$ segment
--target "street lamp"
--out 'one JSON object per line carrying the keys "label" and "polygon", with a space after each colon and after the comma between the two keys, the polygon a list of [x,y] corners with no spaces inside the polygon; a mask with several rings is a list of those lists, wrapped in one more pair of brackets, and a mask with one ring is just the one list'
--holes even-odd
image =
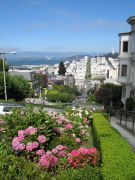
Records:
{"label": "street lamp", "polygon": [[[6,83],[6,79],[5,66],[4,55],[7,53],[3,52],[0,52],[1,57],[2,59],[3,65],[3,69],[4,83],[4,89],[5,99],[7,102],[7,92]],[[11,52],[11,54],[17,54],[15,52]]]}

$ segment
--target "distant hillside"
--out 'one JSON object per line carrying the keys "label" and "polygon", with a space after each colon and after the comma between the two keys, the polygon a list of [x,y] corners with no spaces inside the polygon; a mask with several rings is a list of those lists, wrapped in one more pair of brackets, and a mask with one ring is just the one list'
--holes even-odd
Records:
{"label": "distant hillside", "polygon": [[28,59],[43,58],[49,59],[54,58],[65,58],[70,57],[81,58],[81,56],[83,57],[87,55],[93,56],[102,54],[100,53],[92,53],[76,52],[38,52],[28,51],[30,52],[26,51],[28,52],[18,52],[15,54],[6,54],[6,58],[9,59]]}

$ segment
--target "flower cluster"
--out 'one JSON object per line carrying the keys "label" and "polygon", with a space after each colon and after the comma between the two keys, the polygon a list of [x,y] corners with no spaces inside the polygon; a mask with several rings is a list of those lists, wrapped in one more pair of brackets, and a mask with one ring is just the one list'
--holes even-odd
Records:
{"label": "flower cluster", "polygon": [[55,166],[59,160],[60,158],[67,157],[68,154],[67,147],[62,145],[59,145],[57,146],[53,149],[50,151],[48,151],[41,156],[39,160],[39,164],[47,168],[50,168]]}
{"label": "flower cluster", "polygon": [[37,141],[29,142],[26,143],[26,146],[23,142],[23,140],[24,140],[26,136],[36,134],[38,132],[37,128],[35,128],[32,126],[29,127],[23,130],[19,130],[18,132],[18,136],[13,138],[12,142],[12,146],[13,150],[18,151],[26,150],[26,151],[30,152],[37,149],[40,145],[41,144],[45,143],[47,141],[45,136],[44,135],[40,135],[37,137]]}
{"label": "flower cluster", "polygon": [[[35,124],[37,127],[30,126],[25,129],[18,130],[17,136],[12,139],[12,148],[19,156],[22,152],[28,159],[38,163],[40,165],[51,171],[55,171],[57,167],[61,166],[65,168],[73,167],[75,168],[82,167],[89,163],[95,165],[97,160],[98,154],[96,148],[91,148],[81,147],[84,141],[86,141],[89,135],[88,131],[89,119],[92,118],[91,114],[88,110],[84,110],[80,109],[74,109],[61,114],[55,113],[46,113],[45,119],[46,120]],[[53,148],[54,149],[50,148],[55,144],[60,144]],[[64,134],[64,138],[63,139],[62,134]],[[56,137],[56,142],[55,140]]]}
{"label": "flower cluster", "polygon": [[72,109],[73,110],[69,113],[70,112],[65,112],[65,116],[63,113],[62,115],[58,114],[52,115],[56,120],[57,124],[58,122],[59,127],[55,128],[55,132],[58,134],[63,134],[63,133],[67,134],[72,138],[74,138],[74,141],[78,143],[80,143],[84,140],[87,140],[88,135],[89,137],[88,130],[87,131],[89,123],[90,124],[88,116],[91,115],[87,110],[82,110],[80,107],[78,110]]}
{"label": "flower cluster", "polygon": [[58,161],[58,160],[59,159],[50,152],[45,153],[47,154],[43,154],[39,160],[39,164],[47,168],[50,168],[55,166]]}
{"label": "flower cluster", "polygon": [[79,167],[83,166],[87,163],[91,163],[90,162],[94,165],[96,164],[97,158],[97,149],[93,147],[94,148],[90,148],[82,147],[77,150],[72,150],[68,158],[68,163],[72,166],[76,168]]}

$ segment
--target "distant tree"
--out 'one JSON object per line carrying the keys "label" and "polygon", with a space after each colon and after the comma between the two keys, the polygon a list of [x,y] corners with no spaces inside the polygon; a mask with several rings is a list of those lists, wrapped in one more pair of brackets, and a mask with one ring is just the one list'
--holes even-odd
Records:
{"label": "distant tree", "polygon": [[67,86],[63,85],[54,85],[52,89],[50,90],[48,90],[47,95],[47,100],[54,102],[58,100],[62,102],[72,102],[75,98],[75,89],[70,87],[66,85]]}
{"label": "distant tree", "polygon": [[26,98],[30,94],[31,90],[30,84],[21,76],[9,76],[9,83],[8,94],[9,98],[18,100],[22,100]]}
{"label": "distant tree", "polygon": [[[3,61],[4,60],[0,59],[0,71],[3,71]],[[9,69],[9,67],[6,61],[4,62],[5,64],[5,71],[7,72]]]}
{"label": "distant tree", "polygon": [[59,67],[58,74],[61,75],[65,75],[66,70],[65,66],[63,62],[60,62]]}
{"label": "distant tree", "polygon": [[96,96],[97,101],[103,103],[106,108],[111,103],[114,105],[112,106],[117,106],[121,101],[121,96],[122,90],[121,86],[112,84],[110,83],[106,83],[108,84],[102,84],[100,88],[97,90],[95,94]]}
{"label": "distant tree", "polygon": [[36,74],[36,77],[40,78],[39,79],[39,83],[41,88],[46,88],[48,84],[48,78],[46,74]]}
{"label": "distant tree", "polygon": [[[31,89],[29,84],[23,77],[19,76],[11,76],[6,73],[6,79],[7,95],[8,99],[22,100],[27,97],[28,97],[29,93],[30,95]],[[4,87],[3,74],[4,73],[0,72],[0,99],[4,99]]]}

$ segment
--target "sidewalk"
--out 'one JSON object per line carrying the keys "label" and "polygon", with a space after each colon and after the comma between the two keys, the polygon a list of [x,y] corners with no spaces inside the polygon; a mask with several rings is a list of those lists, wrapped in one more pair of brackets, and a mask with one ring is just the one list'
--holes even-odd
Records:
{"label": "sidewalk", "polygon": [[124,124],[126,122],[123,122],[123,124],[119,125],[121,124],[119,122],[121,121],[116,117],[111,117],[110,121],[111,119],[110,123],[112,126],[114,128],[127,140],[132,147],[135,152],[135,129],[134,131],[134,135],[130,130],[132,126],[131,122],[129,122],[127,123],[127,127],[123,126],[126,124]]}

